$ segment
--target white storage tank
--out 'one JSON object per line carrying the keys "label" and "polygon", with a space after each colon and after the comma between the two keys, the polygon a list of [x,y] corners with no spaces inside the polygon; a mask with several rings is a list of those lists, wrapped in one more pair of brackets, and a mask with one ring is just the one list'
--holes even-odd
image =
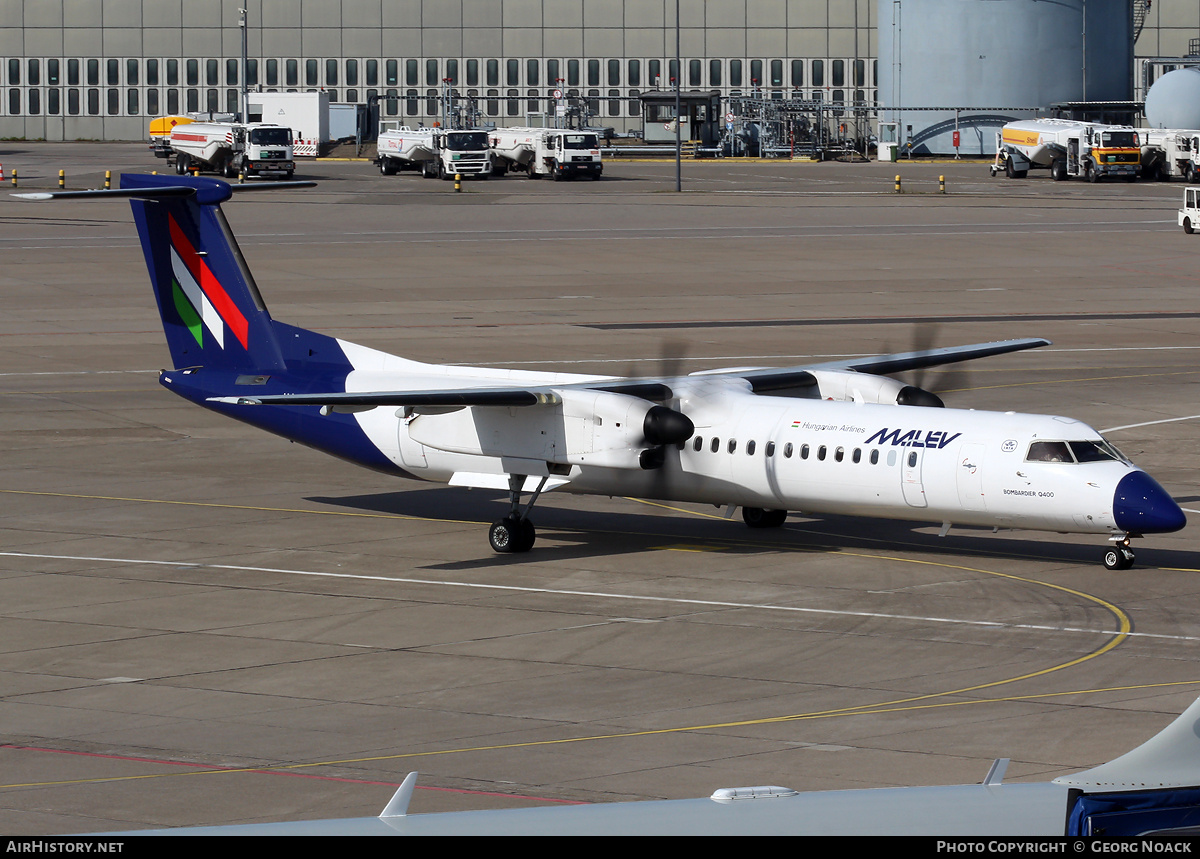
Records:
{"label": "white storage tank", "polygon": [[995,133],[1008,121],[1031,115],[994,108],[1043,107],[1066,101],[1118,101],[1132,98],[1132,12],[1126,0],[878,0],[880,118],[899,122],[902,155],[911,136],[914,153],[953,154],[954,111],[890,113],[885,107],[965,108],[958,115],[962,154],[992,154],[995,150]]}
{"label": "white storage tank", "polygon": [[1151,128],[1182,129],[1200,129],[1200,68],[1188,67],[1172,71],[1160,77],[1150,88],[1145,97],[1145,112],[1147,123]]}

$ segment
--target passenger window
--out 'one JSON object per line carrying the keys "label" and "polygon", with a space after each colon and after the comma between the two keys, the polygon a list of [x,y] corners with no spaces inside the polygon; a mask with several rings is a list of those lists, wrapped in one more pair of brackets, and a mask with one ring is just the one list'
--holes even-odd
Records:
{"label": "passenger window", "polygon": [[835,449],[835,462],[842,462],[844,458],[844,448],[840,446]]}
{"label": "passenger window", "polygon": [[746,455],[754,455],[756,448],[756,443],[753,439],[747,442],[746,449]]}
{"label": "passenger window", "polygon": [[792,455],[793,451],[793,446],[790,442],[785,445],[784,450],[784,457],[789,459]]}
{"label": "passenger window", "polygon": [[1044,441],[1032,443],[1026,457],[1026,462],[1074,462],[1074,459],[1066,443],[1061,441]]}
{"label": "passenger window", "polygon": [[800,459],[807,460],[810,452],[810,448],[808,444],[801,445],[800,454]]}
{"label": "passenger window", "polygon": [[717,453],[720,448],[720,443],[719,438],[715,437],[712,440],[710,447],[712,453]]}
{"label": "passenger window", "polygon": [[878,449],[872,449],[869,456],[870,464],[874,465],[878,464],[879,460],[879,453]]}
{"label": "passenger window", "polygon": [[730,454],[734,453],[737,447],[737,441],[734,439],[729,439],[727,446],[727,450]]}
{"label": "passenger window", "polygon": [[822,445],[818,447],[817,456],[818,461],[824,461],[826,457],[827,450],[826,446]]}
{"label": "passenger window", "polygon": [[887,466],[895,466],[897,461],[897,452],[894,450],[889,450],[887,458]]}
{"label": "passenger window", "polygon": [[917,465],[918,457],[917,453],[913,451],[908,454],[908,467],[914,467]]}
{"label": "passenger window", "polygon": [[775,444],[773,441],[769,441],[766,446],[765,451],[765,456],[769,458],[774,456],[775,448]]}
{"label": "passenger window", "polygon": [[703,438],[697,435],[694,440],[693,447],[694,451],[698,452],[702,450],[703,446]]}
{"label": "passenger window", "polygon": [[856,464],[861,461],[861,450],[857,448],[853,451],[852,457],[852,461]]}

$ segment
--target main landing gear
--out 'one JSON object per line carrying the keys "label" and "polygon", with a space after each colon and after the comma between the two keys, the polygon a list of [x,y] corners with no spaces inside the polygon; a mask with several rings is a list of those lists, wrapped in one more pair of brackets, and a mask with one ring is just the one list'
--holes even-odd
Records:
{"label": "main landing gear", "polygon": [[1130,535],[1126,535],[1109,548],[1103,554],[1103,563],[1107,570],[1128,570],[1134,565],[1135,555],[1130,546]]}
{"label": "main landing gear", "polygon": [[527,516],[544,488],[548,478],[543,476],[524,509],[520,510],[520,495],[526,479],[527,475],[509,475],[509,488],[511,508],[509,515],[494,523],[489,530],[489,541],[493,550],[498,553],[520,553],[527,552],[533,547],[536,537],[535,528]]}
{"label": "main landing gear", "polygon": [[782,526],[786,520],[789,511],[783,510],[770,510],[753,507],[742,507],[742,516],[746,525],[751,528],[772,528]]}

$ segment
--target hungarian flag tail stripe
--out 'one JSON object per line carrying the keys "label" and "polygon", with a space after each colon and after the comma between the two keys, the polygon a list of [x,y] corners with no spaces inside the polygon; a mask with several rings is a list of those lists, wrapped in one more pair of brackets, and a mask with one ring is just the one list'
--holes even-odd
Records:
{"label": "hungarian flag tail stripe", "polygon": [[[171,250],[172,266],[176,283],[194,308],[193,315],[197,315],[213,336],[220,348],[224,349],[224,324],[218,311],[208,299],[173,246]],[[192,320],[184,317],[185,322],[195,335],[197,331]]]}
{"label": "hungarian flag tail stripe", "polygon": [[[244,349],[248,349],[248,321],[212,273],[202,258],[198,255],[173,217],[169,216],[169,224],[173,250],[178,251],[178,258],[200,290],[211,301],[211,305],[229,327]],[[203,318],[207,319],[200,304],[195,304]],[[186,293],[188,288],[181,277],[180,282]],[[177,278],[181,273],[176,269]]]}

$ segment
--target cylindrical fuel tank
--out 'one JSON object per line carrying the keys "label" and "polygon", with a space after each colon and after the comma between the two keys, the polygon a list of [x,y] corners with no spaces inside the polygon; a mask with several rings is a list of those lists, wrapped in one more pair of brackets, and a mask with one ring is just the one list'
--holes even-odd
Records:
{"label": "cylindrical fuel tank", "polygon": [[1182,129],[1200,129],[1200,68],[1187,67],[1169,72],[1156,80],[1145,95],[1145,112],[1148,125],[1153,128]]}
{"label": "cylindrical fuel tank", "polygon": [[[1132,96],[1132,17],[1126,0],[878,0],[880,119],[900,122],[901,153],[911,138],[914,153],[953,153],[952,133],[958,123],[962,154],[992,154],[995,150],[995,134],[1005,122],[1032,114],[1003,108],[1046,107],[1057,102],[1129,100]],[[901,107],[937,107],[951,110],[912,112],[886,110]]]}

